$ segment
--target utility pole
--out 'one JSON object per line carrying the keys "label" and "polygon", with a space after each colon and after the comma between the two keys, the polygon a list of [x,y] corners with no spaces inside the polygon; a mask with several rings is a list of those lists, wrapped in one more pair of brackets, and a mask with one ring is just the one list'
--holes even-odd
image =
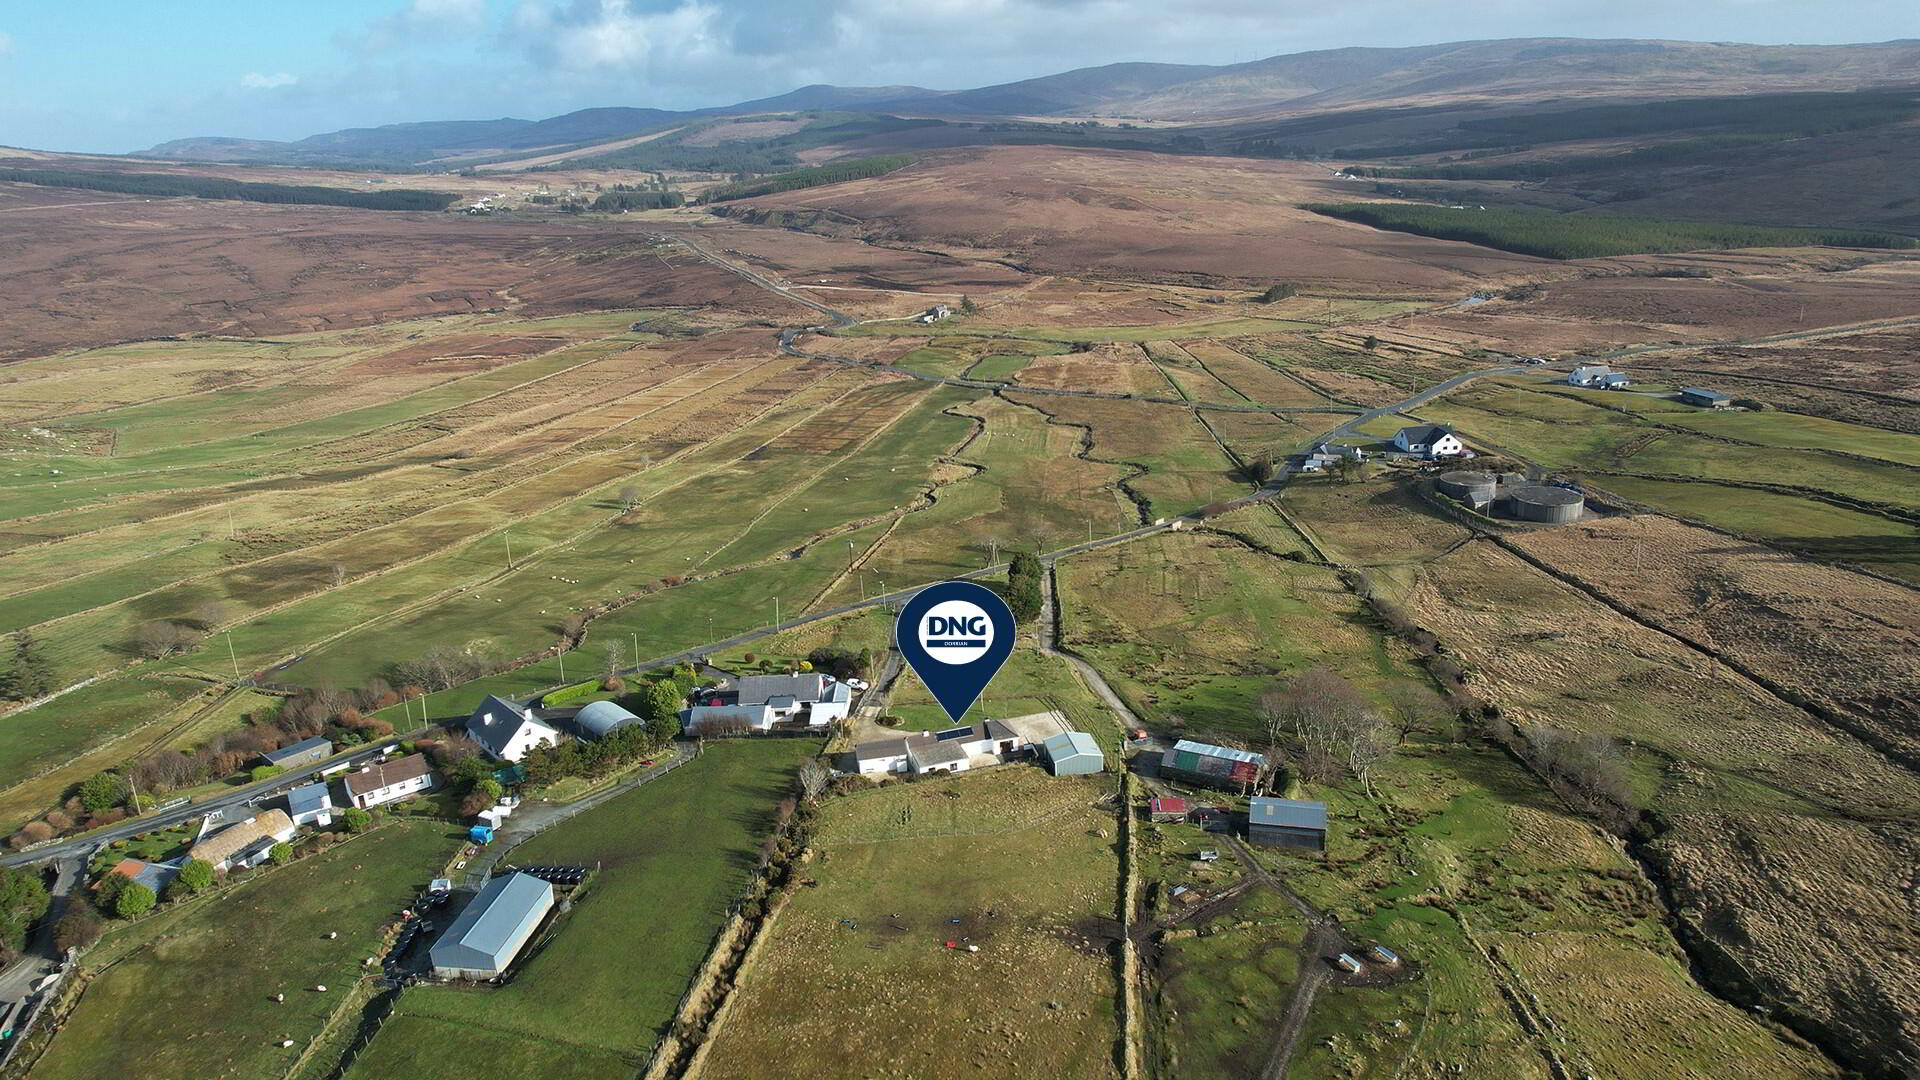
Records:
{"label": "utility pole", "polygon": [[503,531],[506,547],[506,568],[510,571],[513,567],[513,561],[511,551],[511,542],[510,531]]}
{"label": "utility pole", "polygon": [[235,522],[232,506],[227,507],[227,516],[229,517],[230,539],[237,538],[237,526]]}
{"label": "utility pole", "polygon": [[128,778],[129,788],[129,792],[133,803],[134,815],[137,817],[142,813],[137,790],[137,785],[130,774]]}
{"label": "utility pole", "polygon": [[230,630],[225,633],[226,642],[229,648],[230,658],[233,667],[235,680],[236,685],[242,681],[237,662],[237,658],[231,638],[231,632]]}
{"label": "utility pole", "polygon": [[632,662],[635,669],[637,670],[639,662],[639,654],[637,640],[637,632],[630,632],[633,651],[633,658]]}
{"label": "utility pole", "polygon": [[997,563],[997,551],[998,543],[997,538],[989,540],[990,546],[990,552],[989,567]]}
{"label": "utility pole", "polygon": [[775,620],[773,629],[776,634],[779,632],[781,623],[779,599],[777,595],[773,597],[773,603],[775,616]]}
{"label": "utility pole", "polygon": [[564,665],[565,650],[556,655],[559,661],[560,679],[561,686],[565,686],[567,682]]}

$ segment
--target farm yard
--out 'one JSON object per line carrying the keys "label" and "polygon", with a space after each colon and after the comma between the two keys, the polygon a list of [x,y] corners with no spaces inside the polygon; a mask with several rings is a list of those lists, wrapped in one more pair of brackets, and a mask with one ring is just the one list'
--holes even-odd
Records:
{"label": "farm yard", "polygon": [[1035,769],[1012,768],[912,784],[899,783],[824,804],[814,860],[801,871],[810,882],[794,892],[746,969],[728,1018],[716,1032],[705,1067],[708,1075],[749,1078],[836,1072],[853,1060],[874,1073],[922,1076],[1116,1078],[1119,1039],[1116,940],[1119,870],[1114,813],[1096,805],[1112,786],[1095,778],[1055,779]]}

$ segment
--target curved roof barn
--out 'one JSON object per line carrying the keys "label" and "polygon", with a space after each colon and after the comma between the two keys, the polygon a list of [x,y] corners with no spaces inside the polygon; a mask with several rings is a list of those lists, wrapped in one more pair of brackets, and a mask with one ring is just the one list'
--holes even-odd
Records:
{"label": "curved roof barn", "polygon": [[584,706],[573,719],[584,735],[596,739],[603,739],[620,727],[641,722],[636,715],[612,701],[597,701]]}

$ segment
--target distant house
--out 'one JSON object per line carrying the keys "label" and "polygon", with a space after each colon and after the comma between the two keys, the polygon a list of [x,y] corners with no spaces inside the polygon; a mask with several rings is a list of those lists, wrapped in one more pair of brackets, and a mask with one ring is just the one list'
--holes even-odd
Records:
{"label": "distant house", "polygon": [[1571,386],[1594,386],[1600,384],[1601,380],[1612,373],[1612,369],[1606,365],[1586,365],[1575,368],[1567,377],[1567,384]]}
{"label": "distant house", "polygon": [[553,885],[529,874],[516,872],[492,878],[474,897],[431,948],[428,956],[436,976],[443,978],[492,979],[503,974],[537,931],[555,902]]}
{"label": "distant house", "polygon": [[331,825],[334,806],[327,783],[319,782],[292,789],[287,795],[288,809],[291,819],[296,826],[325,827]]}
{"label": "distant house", "polygon": [[1001,721],[991,719],[981,723],[869,742],[855,747],[854,756],[859,772],[866,775],[886,775],[892,773],[960,772],[978,766],[999,764],[1033,745],[1019,732]]}
{"label": "distant house", "polygon": [[420,794],[434,787],[434,779],[425,755],[417,753],[384,763],[368,766],[346,775],[343,782],[351,806],[364,809]]}
{"label": "distant house", "polygon": [[605,738],[617,729],[642,722],[638,716],[611,701],[597,701],[584,706],[573,718],[574,724],[584,737],[596,740]]}
{"label": "distant house", "polygon": [[1335,465],[1344,460],[1366,461],[1366,452],[1360,447],[1321,442],[1299,458],[1298,471],[1309,473],[1317,473]]}
{"label": "distant house", "polygon": [[1156,822],[1177,823],[1186,821],[1189,811],[1189,805],[1187,799],[1175,797],[1163,797],[1150,800],[1149,807],[1149,815],[1151,820]]}
{"label": "distant house", "polygon": [[918,316],[917,321],[924,323],[932,323],[951,317],[952,313],[950,306],[943,304],[937,304],[927,309],[922,315]]}
{"label": "distant house", "polygon": [[1629,375],[1623,372],[1613,372],[1601,377],[1595,385],[1602,389],[1615,390],[1628,388],[1633,384]]}
{"label": "distant house", "polygon": [[1690,387],[1679,390],[1679,401],[1695,406],[1719,409],[1730,407],[1732,400],[1730,395],[1700,388]]}
{"label": "distant house", "polygon": [[1256,797],[1249,802],[1249,841],[1266,846],[1299,848],[1317,851],[1324,850],[1327,827],[1327,806],[1322,802]]}
{"label": "distant house", "polygon": [[500,761],[517,762],[529,751],[540,746],[557,746],[568,737],[535,715],[531,708],[490,694],[478,705],[466,724],[467,733],[492,757]]}
{"label": "distant house", "polygon": [[1048,738],[1041,744],[1054,776],[1085,775],[1101,772],[1104,768],[1104,756],[1095,739],[1086,732],[1070,731]]}
{"label": "distant house", "polygon": [[1163,776],[1217,786],[1253,783],[1266,760],[1262,754],[1187,740],[1180,740],[1163,754],[1159,768]]}
{"label": "distant house", "polygon": [[267,764],[290,769],[322,761],[333,753],[333,743],[324,737],[314,736],[275,750],[265,752],[262,756]]}
{"label": "distant house", "polygon": [[131,858],[121,860],[107,871],[107,875],[117,875],[146,886],[158,896],[164,894],[167,887],[177,875],[181,867],[181,860],[163,861],[147,861]]}
{"label": "distant house", "polygon": [[1465,446],[1454,434],[1450,428],[1443,425],[1419,425],[1400,429],[1393,438],[1393,445],[1401,452],[1428,458],[1434,458],[1459,455],[1465,451]]}
{"label": "distant house", "polygon": [[698,695],[695,704],[687,711],[685,725],[690,733],[709,726],[738,723],[753,731],[769,731],[778,723],[820,728],[849,715],[853,692],[847,684],[821,672],[800,674],[745,676],[735,678],[730,686]]}
{"label": "distant house", "polygon": [[210,862],[216,871],[255,866],[268,859],[273,846],[290,840],[296,831],[294,823],[285,811],[273,809],[220,830],[194,844],[189,851],[189,857]]}

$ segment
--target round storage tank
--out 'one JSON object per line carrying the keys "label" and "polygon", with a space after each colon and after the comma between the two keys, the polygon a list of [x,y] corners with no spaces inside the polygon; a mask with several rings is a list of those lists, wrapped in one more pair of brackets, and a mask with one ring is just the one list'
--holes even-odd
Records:
{"label": "round storage tank", "polygon": [[1566,488],[1540,485],[1520,488],[1511,493],[1510,502],[1513,515],[1522,520],[1550,523],[1565,523],[1578,520],[1584,511],[1584,498],[1580,492]]}
{"label": "round storage tank", "polygon": [[1440,492],[1453,498],[1478,503],[1491,501],[1495,493],[1497,481],[1493,474],[1483,471],[1462,469],[1442,473],[1435,481],[1436,487]]}

